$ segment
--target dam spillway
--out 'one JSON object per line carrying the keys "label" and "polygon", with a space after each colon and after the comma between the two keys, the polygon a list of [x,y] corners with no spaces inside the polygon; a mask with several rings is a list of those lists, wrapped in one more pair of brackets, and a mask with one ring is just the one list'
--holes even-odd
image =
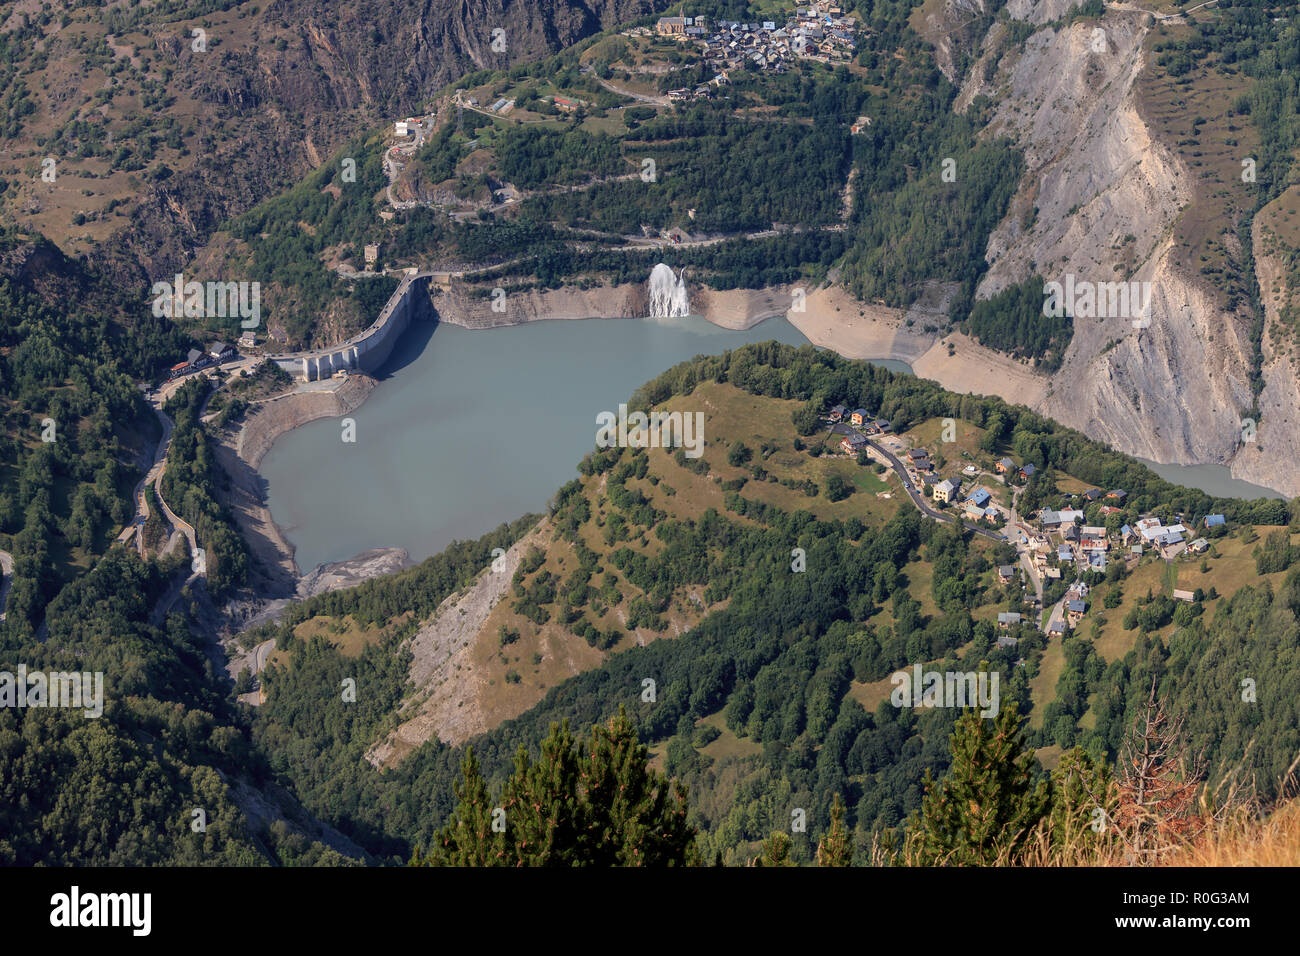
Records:
{"label": "dam spillway", "polygon": [[658,263],[654,267],[649,278],[648,287],[649,313],[651,317],[673,317],[689,315],[689,299],[684,274],[680,275],[674,273],[671,267],[663,263]]}

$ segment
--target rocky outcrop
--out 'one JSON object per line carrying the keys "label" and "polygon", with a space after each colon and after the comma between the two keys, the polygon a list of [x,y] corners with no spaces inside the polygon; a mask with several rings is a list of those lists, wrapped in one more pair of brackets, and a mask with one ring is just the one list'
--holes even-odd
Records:
{"label": "rocky outcrop", "polygon": [[[1175,236],[1180,217],[1198,198],[1192,175],[1172,149],[1154,135],[1137,99],[1136,84],[1149,65],[1144,45],[1152,20],[1141,12],[1109,10],[1104,17],[1033,33],[1018,50],[1007,50],[991,35],[983,60],[967,78],[958,104],[981,92],[997,102],[987,133],[1008,136],[1023,150],[1027,169],[1006,217],[991,234],[986,255],[990,266],[976,294],[984,299],[1032,275],[1097,284],[1131,280],[1150,284],[1150,311],[1076,319],[1071,346],[1036,409],[1132,455],[1172,463],[1228,462],[1239,448],[1243,413],[1250,405],[1250,316],[1244,308],[1228,312],[1222,295],[1187,264]],[[1068,12],[1070,4],[1023,1],[1008,6],[1010,14],[1041,24]],[[1263,474],[1241,474],[1263,484]]]}

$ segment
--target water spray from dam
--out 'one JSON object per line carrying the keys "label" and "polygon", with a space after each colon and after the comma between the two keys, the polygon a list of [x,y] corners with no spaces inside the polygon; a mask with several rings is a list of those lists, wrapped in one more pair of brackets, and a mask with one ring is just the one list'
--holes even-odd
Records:
{"label": "water spray from dam", "polygon": [[651,317],[672,317],[689,315],[689,299],[684,277],[674,273],[671,267],[662,262],[654,266],[649,279],[649,311]]}

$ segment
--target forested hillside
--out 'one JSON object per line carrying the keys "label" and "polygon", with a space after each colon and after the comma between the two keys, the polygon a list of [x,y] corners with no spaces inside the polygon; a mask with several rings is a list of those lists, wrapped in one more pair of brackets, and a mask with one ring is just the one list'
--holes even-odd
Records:
{"label": "forested hillside", "polygon": [[109,281],[67,257],[49,241],[11,229],[0,232],[0,454],[0,547],[14,553],[15,579],[8,601],[8,622],[13,629],[37,628],[48,600],[103,552],[131,515],[131,490],[137,477],[135,458],[151,453],[159,429],[136,387],[136,380],[153,377],[187,347],[183,335],[167,320],[153,316],[143,303],[123,294]]}

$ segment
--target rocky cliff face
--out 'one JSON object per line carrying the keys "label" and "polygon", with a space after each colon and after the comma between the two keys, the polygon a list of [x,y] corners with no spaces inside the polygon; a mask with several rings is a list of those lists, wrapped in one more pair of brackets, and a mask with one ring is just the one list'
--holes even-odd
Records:
{"label": "rocky cliff face", "polygon": [[[1141,87],[1152,82],[1149,35],[1156,23],[1142,11],[1110,9],[1103,17],[1035,31],[1018,47],[1006,42],[1007,29],[999,23],[983,39],[975,61],[962,79],[959,110],[982,93],[996,104],[987,133],[1010,136],[1024,152],[1027,168],[1008,215],[991,236],[986,255],[990,268],[976,295],[985,298],[1036,273],[1049,280],[1099,284],[1127,281],[1148,283],[1150,310],[1076,319],[1073,340],[1064,362],[1035,407],[1058,420],[1129,453],[1168,463],[1232,463],[1235,475],[1297,494],[1300,482],[1242,444],[1243,419],[1251,405],[1251,314],[1246,306],[1231,306],[1225,293],[1196,269],[1187,235],[1198,214],[1209,220],[1212,189],[1160,130],[1160,117]],[[1300,449],[1300,417],[1277,413],[1294,405],[1297,395],[1290,360],[1266,363],[1265,420],[1277,446]],[[1014,0],[1006,7],[1012,18],[1039,25],[1059,19],[1075,5],[1067,0]]]}

